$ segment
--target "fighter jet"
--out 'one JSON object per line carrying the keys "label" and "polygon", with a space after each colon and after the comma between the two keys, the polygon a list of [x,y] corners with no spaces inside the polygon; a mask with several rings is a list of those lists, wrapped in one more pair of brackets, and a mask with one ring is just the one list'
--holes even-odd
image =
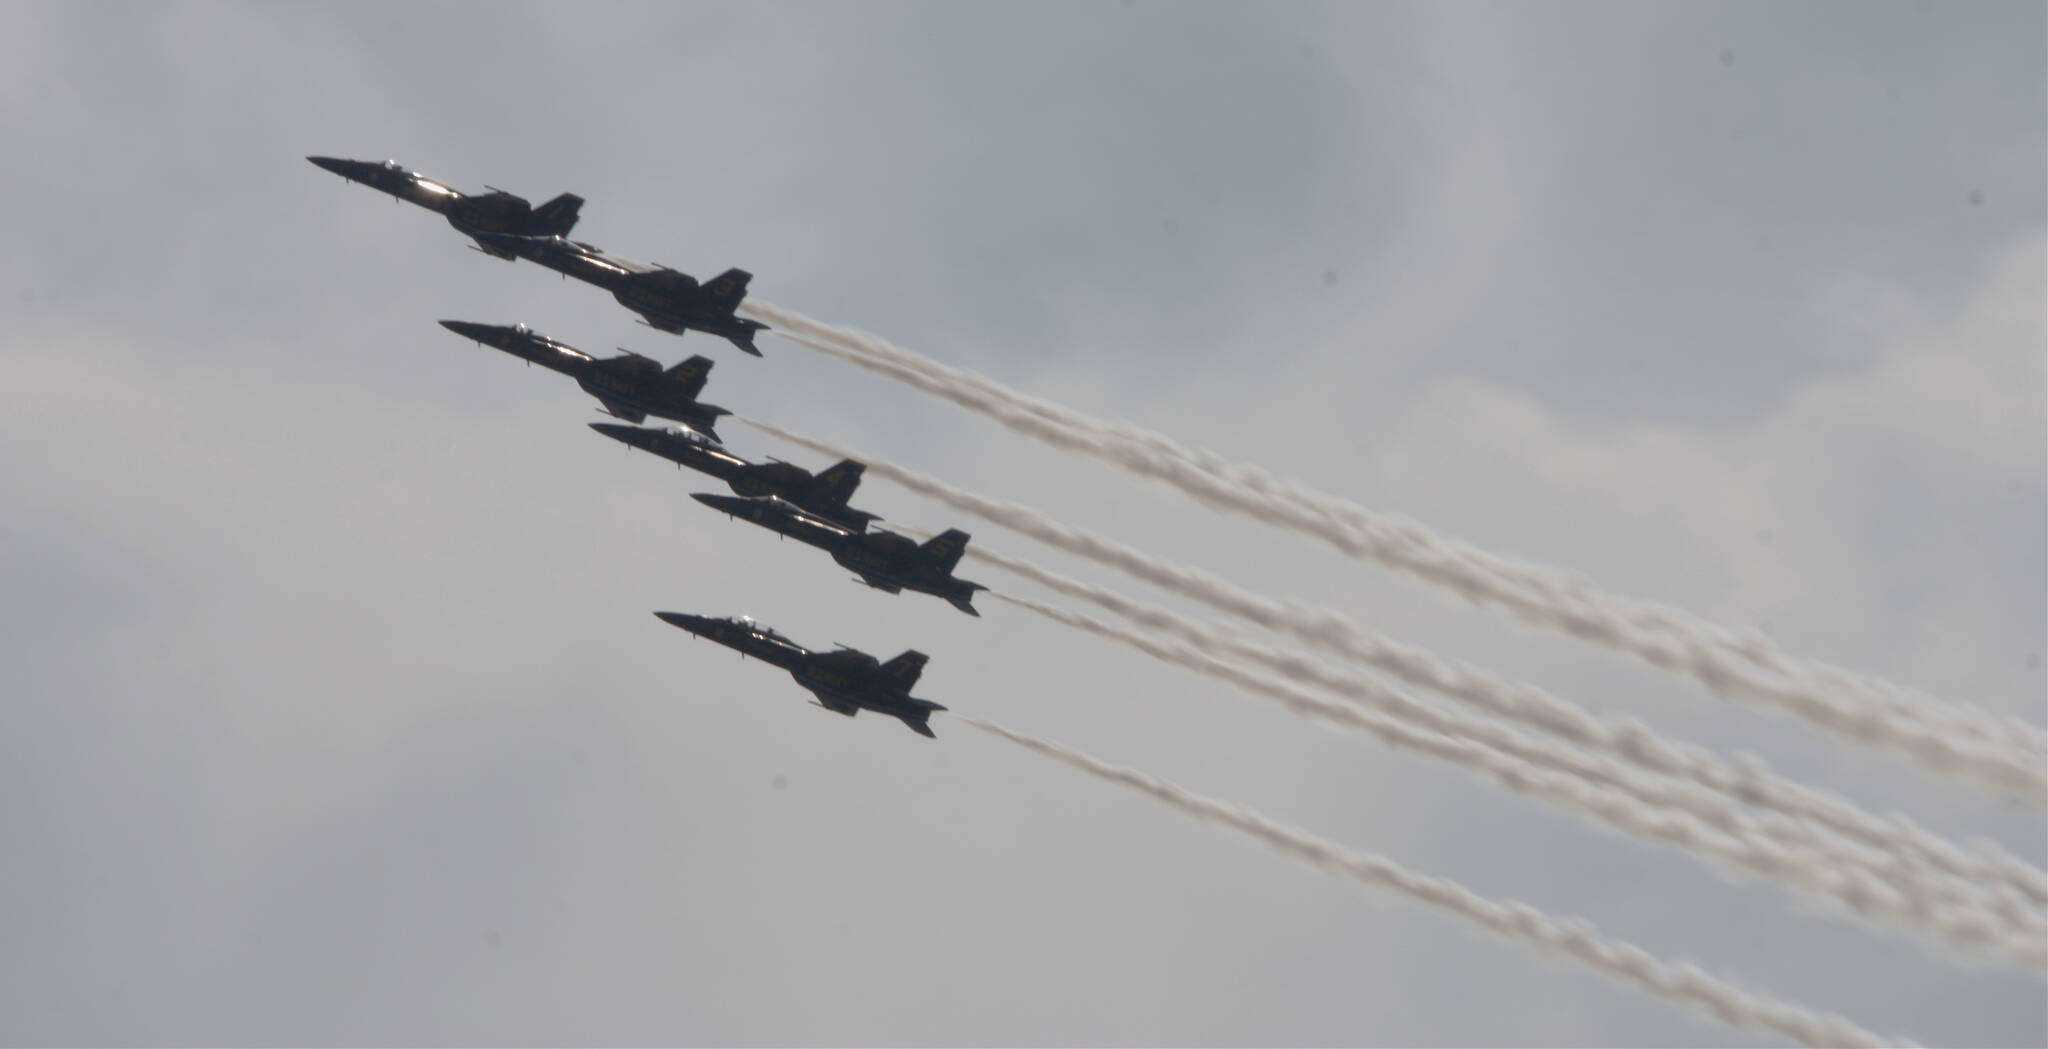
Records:
{"label": "fighter jet", "polygon": [[445,320],[439,323],[454,333],[568,375],[602,403],[604,413],[638,424],[650,415],[679,422],[717,440],[715,421],[730,410],[697,401],[714,362],[696,355],[664,371],[656,360],[626,350],[624,356],[598,359],[538,333],[524,325],[504,326]]}
{"label": "fighter jet", "polygon": [[721,449],[693,431],[683,428],[634,427],[608,423],[591,423],[590,428],[606,436],[726,481],[736,494],[748,497],[776,496],[809,515],[855,533],[864,532],[877,515],[849,507],[847,501],[860,482],[865,466],[847,459],[815,475],[795,465],[774,459],[754,464]]}
{"label": "fighter jet", "polygon": [[736,317],[735,310],[744,298],[752,275],[735,267],[701,285],[692,277],[664,266],[649,272],[632,273],[618,280],[613,289],[615,298],[624,306],[640,314],[650,326],[679,335],[690,328],[726,338],[743,351],[758,357],[762,353],[753,345],[754,333],[768,326],[760,322]]}
{"label": "fighter jet", "polygon": [[485,194],[467,195],[389,160],[379,163],[309,155],[309,161],[352,182],[358,182],[444,215],[452,227],[478,241],[474,249],[509,261],[518,257],[493,239],[501,235],[540,236],[564,236],[574,228],[584,198],[566,192],[534,209],[525,198],[489,186]]}
{"label": "fighter jet", "polygon": [[691,497],[711,507],[827,551],[838,564],[856,573],[860,582],[892,594],[906,589],[941,597],[965,613],[979,616],[971,603],[974,593],[987,587],[958,579],[952,574],[971,536],[957,529],[947,531],[922,544],[900,534],[878,530],[858,534],[808,515],[787,501],[772,496],[751,498],[695,493]]}
{"label": "fighter jet", "polygon": [[559,236],[492,235],[485,238],[493,252],[524,259],[611,291],[619,303],[642,316],[642,323],[679,336],[692,329],[723,337],[750,355],[761,356],[753,341],[756,333],[768,325],[736,316],[735,309],[745,297],[751,274],[735,267],[702,285],[693,277],[663,265],[645,263],[605,253],[593,245]]}
{"label": "fighter jet", "polygon": [[909,649],[884,664],[869,654],[841,646],[839,650],[821,653],[810,651],[748,617],[716,618],[671,612],[655,612],[656,616],[672,625],[787,670],[796,682],[817,696],[815,705],[851,717],[863,709],[899,718],[914,732],[935,739],[928,723],[931,713],[948,709],[941,705],[909,695],[929,657]]}
{"label": "fighter jet", "polygon": [[655,268],[643,263],[609,254],[590,242],[572,240],[563,235],[543,236],[524,236],[505,234],[488,234],[484,238],[493,252],[527,260],[562,274],[610,290],[621,277],[636,272],[650,272]]}

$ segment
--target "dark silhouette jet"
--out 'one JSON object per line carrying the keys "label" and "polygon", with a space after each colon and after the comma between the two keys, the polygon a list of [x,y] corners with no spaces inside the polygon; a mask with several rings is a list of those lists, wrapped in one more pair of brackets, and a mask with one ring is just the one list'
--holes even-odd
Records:
{"label": "dark silhouette jet", "polygon": [[735,267],[702,284],[686,274],[663,266],[652,271],[632,273],[618,280],[612,290],[618,302],[641,315],[649,326],[680,335],[689,328],[726,338],[750,355],[761,356],[753,341],[755,332],[767,327],[761,322],[737,317],[735,311],[744,298],[752,275]]}
{"label": "dark silhouette jet", "polygon": [[779,497],[809,515],[858,534],[864,532],[877,515],[848,507],[848,499],[859,485],[865,466],[847,459],[815,475],[795,465],[775,459],[754,464],[723,450],[693,431],[683,428],[634,427],[608,423],[593,423],[588,425],[599,433],[725,481],[741,497]]}
{"label": "dark silhouette jet", "polygon": [[489,186],[485,194],[467,195],[389,160],[377,163],[310,155],[309,161],[352,182],[358,182],[444,215],[452,227],[477,241],[476,249],[508,261],[518,257],[493,239],[505,235],[549,237],[565,235],[575,227],[583,198],[565,192],[535,209],[526,199]]}
{"label": "dark silhouette jet", "polygon": [[816,705],[852,717],[862,708],[901,719],[911,730],[929,738],[936,738],[928,723],[931,714],[948,708],[909,695],[929,657],[912,649],[884,663],[866,653],[844,647],[830,652],[812,652],[748,617],[715,618],[672,612],[656,612],[657,617],[681,629],[757,658],[788,671],[797,683],[816,695]]}
{"label": "dark silhouette jet", "polygon": [[491,234],[484,237],[493,253],[527,260],[562,274],[610,290],[618,280],[631,273],[652,270],[646,264],[608,254],[594,244],[570,239],[563,235],[529,236]]}
{"label": "dark silhouette jet", "polygon": [[696,355],[664,371],[656,360],[627,351],[625,355],[601,360],[521,326],[505,326],[446,320],[439,323],[454,333],[568,375],[603,404],[603,412],[637,424],[649,416],[677,421],[716,440],[715,421],[730,410],[697,401],[714,362]]}
{"label": "dark silhouette jet", "polygon": [[749,498],[697,493],[691,497],[711,507],[827,551],[842,566],[855,572],[862,583],[893,594],[906,589],[941,597],[965,613],[979,616],[971,603],[974,593],[987,587],[959,579],[952,574],[971,536],[961,530],[949,530],[920,545],[904,535],[881,530],[856,533],[810,516],[788,502],[774,497]]}
{"label": "dark silhouette jet", "polygon": [[593,245],[559,236],[490,235],[482,238],[494,254],[520,258],[609,290],[620,304],[641,315],[644,324],[679,336],[692,329],[723,337],[750,355],[762,356],[754,342],[755,333],[768,327],[764,323],[737,317],[735,310],[745,297],[752,274],[735,268],[701,284],[693,277],[663,265],[652,265],[606,253]]}

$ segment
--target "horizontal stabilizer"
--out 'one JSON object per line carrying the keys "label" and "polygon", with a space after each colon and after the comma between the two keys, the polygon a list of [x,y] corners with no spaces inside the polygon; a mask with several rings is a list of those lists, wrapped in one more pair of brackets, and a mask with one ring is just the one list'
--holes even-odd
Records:
{"label": "horizontal stabilizer", "polygon": [[763,356],[761,352],[754,344],[754,336],[757,331],[765,329],[766,325],[753,321],[735,318],[731,323],[733,329],[722,332],[736,347],[754,356]]}

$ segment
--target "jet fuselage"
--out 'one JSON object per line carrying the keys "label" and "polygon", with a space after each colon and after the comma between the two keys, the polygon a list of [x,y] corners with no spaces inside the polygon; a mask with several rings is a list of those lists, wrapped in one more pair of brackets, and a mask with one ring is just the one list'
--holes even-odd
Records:
{"label": "jet fuselage", "polygon": [[754,356],[762,355],[752,343],[755,333],[766,328],[766,324],[737,317],[735,313],[751,275],[734,269],[705,285],[686,274],[663,266],[648,272],[632,273],[614,280],[611,288],[618,303],[639,314],[649,326],[680,335],[692,329],[728,339],[737,347]]}
{"label": "jet fuselage", "polygon": [[652,265],[604,252],[594,245],[561,237],[484,235],[479,238],[492,253],[526,260],[612,292],[616,301],[638,315],[651,327],[678,335],[693,329],[726,338],[750,355],[761,356],[752,339],[767,325],[734,315],[752,275],[742,270],[730,270],[706,284],[667,266]]}
{"label": "jet fuselage", "polygon": [[558,236],[530,236],[490,235],[483,238],[491,251],[510,257],[521,258],[562,274],[610,290],[622,278],[635,272],[651,272],[654,267],[605,253],[595,245]]}
{"label": "jet fuselage", "polygon": [[954,577],[951,560],[943,563],[927,547],[897,533],[879,530],[856,533],[811,516],[780,498],[745,498],[697,493],[692,498],[721,511],[827,551],[838,564],[854,572],[865,584],[892,594],[906,589],[939,597],[972,615],[978,615],[971,602],[974,593],[986,587]]}
{"label": "jet fuselage", "polygon": [[745,460],[725,450],[697,431],[687,428],[658,428],[605,423],[590,423],[590,427],[601,434],[690,468],[728,481],[751,465]]}
{"label": "jet fuselage", "polygon": [[696,356],[665,372],[653,359],[632,355],[601,360],[522,326],[490,325],[450,320],[439,323],[459,335],[574,378],[580,387],[603,402],[608,412],[635,421],[648,416],[676,421],[715,438],[715,420],[730,411],[695,399],[713,362]]}
{"label": "jet fuselage", "polygon": [[852,532],[863,532],[877,515],[848,507],[847,498],[858,485],[864,466],[846,460],[817,475],[794,464],[772,460],[755,464],[710,444],[692,431],[593,423],[591,428],[608,437],[725,481],[736,495],[751,498],[778,497],[808,515]]}
{"label": "jet fuselage", "polygon": [[495,237],[565,235],[574,228],[583,199],[572,194],[562,194],[535,209],[525,198],[493,188],[482,194],[467,195],[389,160],[379,163],[315,156],[306,159],[325,170],[443,215],[452,227],[476,240],[479,251],[509,260],[517,257],[502,245],[492,243]]}
{"label": "jet fuselage", "polygon": [[789,639],[746,618],[723,619],[671,612],[656,612],[657,617],[684,630],[786,670],[798,684],[816,696],[820,706],[851,717],[862,709],[898,718],[919,735],[933,736],[928,724],[930,713],[947,709],[941,705],[908,695],[926,659],[920,652],[908,651],[885,665],[869,654],[849,649],[821,653],[806,650]]}

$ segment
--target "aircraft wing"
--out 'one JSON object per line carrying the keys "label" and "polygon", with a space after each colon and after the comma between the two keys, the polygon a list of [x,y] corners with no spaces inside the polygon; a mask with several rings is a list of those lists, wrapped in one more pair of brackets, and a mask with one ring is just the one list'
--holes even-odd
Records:
{"label": "aircraft wing", "polygon": [[661,372],[661,368],[658,362],[650,358],[629,353],[625,355],[593,361],[590,367],[597,370],[601,370],[624,376],[637,377],[651,375]]}
{"label": "aircraft wing", "polygon": [[512,261],[518,258],[517,254],[502,241],[486,233],[473,233],[471,235],[475,242],[474,250],[508,261]]}
{"label": "aircraft wing", "polygon": [[644,412],[616,401],[600,397],[605,413],[635,424],[642,423],[646,417]]}
{"label": "aircraft wing", "polygon": [[848,716],[854,716],[859,708],[852,704],[825,694],[821,692],[814,692],[818,705],[828,710]]}

